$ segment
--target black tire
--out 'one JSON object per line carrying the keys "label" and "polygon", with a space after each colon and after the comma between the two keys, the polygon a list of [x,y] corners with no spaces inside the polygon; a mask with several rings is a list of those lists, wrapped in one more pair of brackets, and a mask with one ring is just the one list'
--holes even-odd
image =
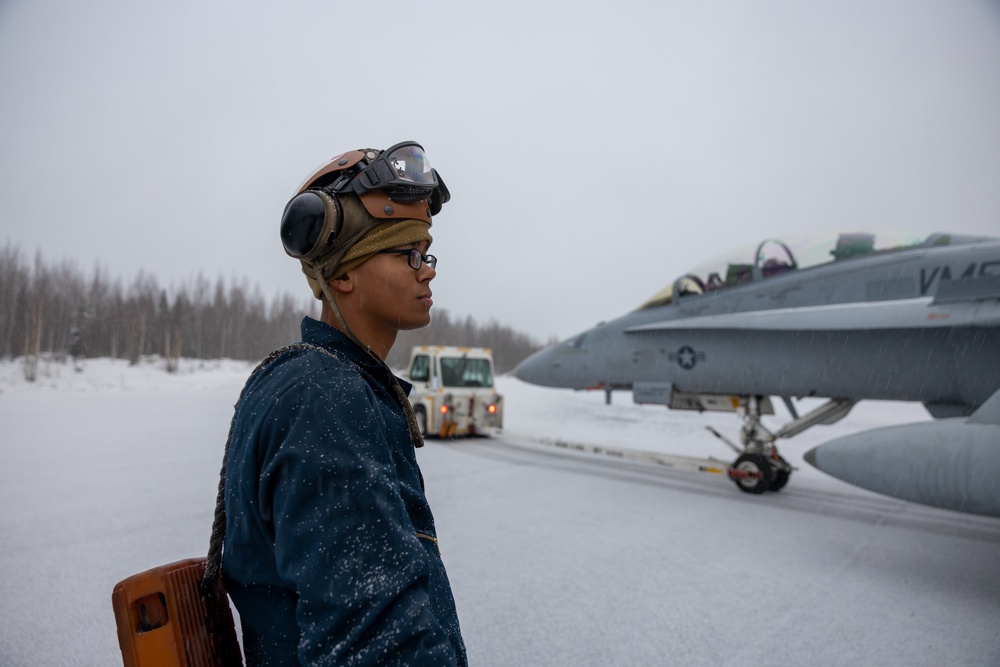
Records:
{"label": "black tire", "polygon": [[761,494],[770,489],[775,470],[765,455],[754,453],[744,453],[737,458],[732,467],[737,476],[730,475],[738,488],[745,493],[756,494]]}
{"label": "black tire", "polygon": [[[771,481],[769,490],[773,492],[779,491],[786,486],[789,480],[791,473],[790,469],[784,469],[781,467],[773,466],[773,477]],[[781,465],[790,467],[786,460],[779,455],[778,460]]]}

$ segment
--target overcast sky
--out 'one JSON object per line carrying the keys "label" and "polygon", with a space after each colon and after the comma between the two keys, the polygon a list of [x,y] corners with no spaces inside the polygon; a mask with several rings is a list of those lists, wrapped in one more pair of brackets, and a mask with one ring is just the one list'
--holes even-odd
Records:
{"label": "overcast sky", "polygon": [[168,288],[202,273],[211,280],[245,278],[269,296],[281,292],[309,295],[297,263],[284,255],[277,235],[281,211],[298,183],[318,164],[341,151],[414,139],[422,143],[454,196],[434,222],[435,307],[484,322],[494,319],[539,339],[563,338],[628,311],[700,261],[740,246],[801,231],[913,230],[1000,234],[1000,2],[985,0],[650,1],[354,2],[0,0],[0,241],[55,262],[70,258],[88,275],[98,264],[127,284],[144,268]]}

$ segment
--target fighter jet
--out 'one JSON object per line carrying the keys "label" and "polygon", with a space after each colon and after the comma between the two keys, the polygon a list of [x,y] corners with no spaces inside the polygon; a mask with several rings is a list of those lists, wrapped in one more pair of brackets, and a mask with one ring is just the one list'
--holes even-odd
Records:
{"label": "fighter jet", "polygon": [[[604,390],[609,401],[614,390],[630,390],[637,404],[663,404],[673,409],[733,411],[743,419],[738,444],[713,431],[739,454],[727,471],[740,490],[756,494],[782,489],[793,469],[778,452],[775,440],[791,437],[816,424],[830,424],[844,417],[859,400],[921,401],[935,421],[863,432],[820,446],[805,455],[806,460],[827,473],[876,492],[950,509],[1000,517],[1000,238],[940,233],[927,235],[859,232],[786,240],[768,239],[755,246],[707,263],[680,276],[636,310],[531,355],[514,370],[515,377],[530,383],[557,388]],[[774,433],[763,426],[760,416],[773,413],[771,397],[781,398],[793,419]],[[829,399],[800,417],[794,400],[808,397]]]}

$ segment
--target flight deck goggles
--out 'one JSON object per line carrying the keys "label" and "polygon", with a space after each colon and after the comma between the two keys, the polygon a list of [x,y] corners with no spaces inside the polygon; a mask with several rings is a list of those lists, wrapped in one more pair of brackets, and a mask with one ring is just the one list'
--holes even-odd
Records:
{"label": "flight deck goggles", "polygon": [[[295,197],[286,205],[281,224],[281,236],[286,253],[295,258],[308,262],[326,253],[327,249],[339,240],[352,245],[360,237],[357,230],[341,230],[345,220],[336,196],[349,193],[356,195],[376,224],[392,219],[416,219],[431,223],[431,219],[450,198],[450,193],[437,171],[431,167],[420,144],[410,141],[397,144],[383,151],[372,149],[360,149],[336,156],[313,172],[300,186]],[[367,224],[364,231],[375,225]]]}
{"label": "flight deck goggles", "polygon": [[431,168],[422,147],[415,142],[402,142],[378,154],[373,160],[368,157],[367,165],[355,174],[349,173],[342,174],[328,186],[336,192],[351,190],[360,196],[372,190],[382,190],[390,200],[397,202],[411,202],[427,200],[431,207],[431,214],[435,215],[440,211],[441,205],[450,199],[450,193],[435,169]]}

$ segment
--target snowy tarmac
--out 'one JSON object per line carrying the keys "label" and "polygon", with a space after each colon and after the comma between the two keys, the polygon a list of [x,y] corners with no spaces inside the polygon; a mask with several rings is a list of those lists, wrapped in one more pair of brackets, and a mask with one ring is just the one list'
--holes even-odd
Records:
{"label": "snowy tarmac", "polygon": [[[800,468],[782,493],[751,497],[720,476],[569,452],[539,442],[548,439],[729,459],[729,450],[703,430],[709,424],[733,438],[739,424],[733,416],[685,414],[634,404],[624,392],[604,406],[603,395],[546,390],[501,377],[507,412],[505,434],[491,439],[431,441],[419,454],[472,665],[1000,665],[1000,520],[933,509],[875,495],[831,479],[801,463],[801,454],[826,439],[873,426],[928,419],[920,406],[864,403],[837,425],[813,429],[785,444],[782,454]],[[19,363],[0,363],[0,667],[121,665],[110,598],[114,583],[140,570],[206,552],[218,472],[232,408],[250,366],[237,362],[185,363],[178,375],[167,375],[154,363],[129,368],[122,362],[90,360],[78,374],[68,365],[45,365],[36,384],[22,382]]]}

